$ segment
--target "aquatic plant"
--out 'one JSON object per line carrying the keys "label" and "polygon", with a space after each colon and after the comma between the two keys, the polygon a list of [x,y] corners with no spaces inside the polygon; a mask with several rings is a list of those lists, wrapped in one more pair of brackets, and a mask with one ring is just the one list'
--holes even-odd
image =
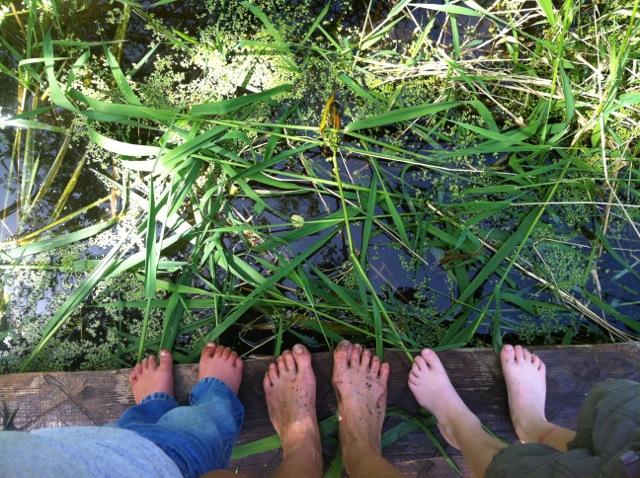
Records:
{"label": "aquatic plant", "polygon": [[[15,116],[3,120],[5,141],[13,144],[12,161],[6,163],[3,223],[16,222],[3,233],[0,280],[7,294],[0,336],[11,349],[0,352],[5,370],[122,366],[162,347],[172,348],[179,362],[193,362],[206,340],[235,341],[245,354],[257,350],[275,353],[295,339],[325,349],[347,336],[377,348],[394,347],[410,352],[423,347],[448,348],[487,342],[499,349],[505,333],[548,343],[636,339],[638,335],[636,251],[638,202],[636,193],[638,140],[637,1],[599,5],[568,1],[558,9],[545,0],[533,8],[518,1],[482,6],[475,3],[414,4],[404,0],[393,3],[373,2],[359,15],[348,1],[295,6],[287,2],[208,2],[193,7],[195,22],[181,16],[182,2],[162,2],[152,8],[131,1],[101,5],[99,29],[83,2],[31,2],[22,10],[4,11],[2,72],[19,93]],[[52,281],[46,273],[65,278],[53,301],[36,303]],[[102,192],[83,203],[75,197],[85,181]],[[42,145],[57,141],[57,149],[43,154]],[[33,289],[9,284],[33,279]]]}

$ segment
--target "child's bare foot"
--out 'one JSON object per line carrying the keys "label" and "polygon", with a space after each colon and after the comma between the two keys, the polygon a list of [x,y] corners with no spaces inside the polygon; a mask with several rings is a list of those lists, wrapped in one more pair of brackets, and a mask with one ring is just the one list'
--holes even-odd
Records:
{"label": "child's bare foot", "polygon": [[198,380],[205,378],[215,378],[226,384],[237,395],[242,379],[243,362],[236,352],[227,347],[221,346],[210,341],[202,351],[199,366],[199,371]]}
{"label": "child's bare foot", "polygon": [[350,471],[350,461],[354,461],[364,450],[380,455],[381,451],[381,432],[386,410],[387,383],[389,374],[389,363],[380,364],[380,359],[368,350],[363,350],[362,346],[343,340],[334,351],[334,367],[332,381],[337,396],[339,420],[339,431],[342,453],[346,468]]}
{"label": "child's bare foot", "polygon": [[482,429],[480,421],[466,406],[454,388],[438,356],[431,349],[423,349],[420,355],[416,357],[409,376],[409,387],[419,404],[435,416],[437,420],[437,425],[440,431],[449,444],[456,448],[460,448],[457,437],[458,433],[470,433],[472,429]]}
{"label": "child's bare foot", "polygon": [[[270,419],[281,440],[285,462],[295,467],[299,464],[303,467],[298,469],[298,476],[321,476],[323,467],[320,435],[316,413],[316,381],[311,362],[311,355],[304,345],[296,344],[293,348],[293,352],[286,350],[270,365],[263,382]],[[283,476],[287,475],[286,470],[280,470]],[[300,472],[304,469],[305,473]]]}
{"label": "child's bare foot", "polygon": [[543,362],[534,354],[520,346],[504,345],[500,355],[502,368],[507,387],[509,405],[512,421],[518,437],[524,442],[537,442],[545,432],[550,428],[545,416],[546,384],[545,367]]}
{"label": "child's bare foot", "polygon": [[507,387],[510,412],[516,433],[523,443],[538,442],[547,444],[556,448],[561,451],[566,451],[568,442],[575,438],[576,432],[547,421],[545,417],[546,383],[546,375],[545,366],[538,356],[520,346],[504,345],[500,355],[502,368]]}
{"label": "child's bare foot", "polygon": [[174,392],[172,362],[173,364],[171,353],[167,350],[162,350],[160,354],[160,363],[158,366],[154,356],[143,359],[143,361],[135,366],[129,377],[130,384],[131,384],[135,401],[137,405],[147,396],[153,393],[160,392],[173,396]]}

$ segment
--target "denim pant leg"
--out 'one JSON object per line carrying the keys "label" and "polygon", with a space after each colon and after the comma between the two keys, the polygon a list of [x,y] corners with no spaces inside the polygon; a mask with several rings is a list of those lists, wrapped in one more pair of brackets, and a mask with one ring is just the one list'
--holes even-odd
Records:
{"label": "denim pant leg", "polygon": [[237,440],[244,415],[244,408],[233,391],[222,382],[214,378],[203,378],[192,390],[190,396],[190,406],[179,406],[175,399],[166,394],[156,393],[144,398],[141,403],[127,410],[118,421],[110,425],[133,431],[155,443],[175,462],[185,477],[197,477],[208,471],[227,468],[233,448]]}

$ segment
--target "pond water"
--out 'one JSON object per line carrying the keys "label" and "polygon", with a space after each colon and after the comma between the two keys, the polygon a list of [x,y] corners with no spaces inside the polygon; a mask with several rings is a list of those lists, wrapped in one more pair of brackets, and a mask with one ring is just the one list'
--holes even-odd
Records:
{"label": "pond water", "polygon": [[[503,243],[507,242],[523,215],[510,209],[481,217],[455,213],[465,201],[463,192],[483,185],[484,170],[499,171],[509,155],[478,154],[461,161],[437,162],[424,169],[382,159],[375,168],[355,136],[341,135],[336,164],[343,182],[367,190],[375,179],[393,192],[395,204],[374,204],[375,221],[366,251],[361,251],[366,224],[362,219],[349,224],[354,249],[365,256],[368,281],[393,314],[409,343],[437,346],[451,322],[484,315],[470,344],[495,341],[497,319],[508,338],[552,343],[606,340],[607,333],[596,333],[585,325],[584,315],[569,303],[571,296],[623,333],[638,337],[638,330],[628,325],[640,319],[638,304],[640,248],[635,211],[614,209],[580,205],[574,188],[560,191],[571,204],[547,208],[520,261],[529,274],[505,263],[467,298],[471,307],[456,308],[456,301]],[[114,195],[109,181],[122,181],[114,159],[104,154],[71,126],[71,114],[55,107],[37,118],[56,131],[10,127],[0,128],[0,242],[6,251],[34,240],[57,237],[111,220],[126,203]],[[108,242],[95,240],[66,258],[61,250],[23,263],[0,256],[0,284],[3,288],[1,333],[22,328],[21,320],[45,322],[92,269],[78,270],[86,259],[102,259],[109,249]],[[121,69],[127,73],[145,58],[158,32],[173,31],[186,43],[212,40],[203,33],[203,18],[221,29],[232,28],[236,19],[225,2],[174,2],[153,9],[131,11],[122,50]],[[310,187],[311,182],[300,185],[307,193],[265,193],[266,209],[241,192],[227,204],[235,220],[264,228],[257,242],[268,236],[289,237],[297,229],[290,224],[293,216],[301,217],[306,223],[326,219],[344,207],[335,191]],[[283,320],[296,324],[287,327],[282,339],[285,347],[302,339],[319,351],[327,347],[324,335],[311,327],[308,309],[291,307],[285,310],[265,306],[249,309],[219,339],[243,352],[272,353],[278,325]],[[67,341],[123,343],[138,330],[125,324],[144,317],[143,297],[127,296],[128,281],[122,291],[88,297],[80,319],[62,333]],[[429,29],[425,39],[439,45],[461,44],[470,58],[482,59],[492,31],[488,22],[461,16],[453,33],[448,17],[415,7],[411,17],[402,17],[379,46],[381,52],[415,40],[416,26]],[[113,24],[99,19],[117,18],[120,6],[102,2],[59,2],[64,33],[85,42],[96,42],[91,53],[100,56],[102,40],[116,37],[121,18]],[[373,31],[383,23],[397,2],[333,1],[321,25],[334,42],[343,42],[365,25]],[[297,240],[286,240],[275,251],[261,251],[250,235],[223,234],[224,247],[266,277],[274,271],[270,265],[293,261],[330,232],[325,229]],[[349,284],[357,291],[347,230],[343,228],[305,262],[299,270],[320,283],[320,273],[342,285]],[[317,127],[330,90],[335,90],[343,125],[350,124],[358,97],[342,85],[327,85],[311,79],[309,91],[300,97],[290,122]],[[304,160],[287,159],[273,167],[273,178],[283,182],[308,174],[322,181],[334,181],[335,171],[328,146],[318,145],[302,153]],[[408,155],[437,156],[466,139],[435,130],[428,122],[417,118],[415,132],[402,132],[402,145]],[[0,98],[1,118],[46,105],[45,93],[33,83],[25,95],[16,80],[4,74]],[[6,40],[0,59],[9,70],[18,66],[6,44],[23,46],[22,26],[14,19],[4,19],[1,36]],[[200,277],[193,277],[190,284],[204,289],[229,280],[227,271],[203,265]],[[187,61],[170,65],[183,84],[204,85],[203,72]],[[307,13],[286,35],[302,37],[326,4],[301,4]],[[169,74],[150,59],[136,73],[133,79],[141,85],[150,78]],[[390,208],[407,221],[413,250],[402,244]],[[305,292],[288,279],[279,283],[282,294],[293,301],[305,301]],[[152,58],[181,58],[181,51],[173,42],[155,48]],[[379,129],[381,144],[373,147],[372,156],[382,157],[392,144],[384,128]],[[374,341],[341,326],[326,326],[332,331],[373,345]],[[191,322],[212,321],[210,308],[192,308]],[[175,250],[167,259],[189,262],[193,244]],[[115,365],[105,353],[103,349],[89,360],[92,367]],[[86,366],[82,353],[67,351],[67,367]],[[182,351],[199,335],[191,329],[175,345]],[[605,225],[609,244],[599,251],[594,238]],[[126,305],[116,311],[94,307],[109,299]],[[236,280],[233,290],[248,295],[253,288]],[[5,368],[16,367],[5,339]],[[630,185],[625,203],[637,208],[637,199]],[[366,204],[364,192],[351,195],[349,201]],[[162,277],[176,283],[181,275],[175,271]],[[354,320],[353,313],[336,314],[345,323]],[[560,160],[548,154],[541,163],[551,164]],[[169,91],[157,92],[171,107]],[[34,341],[25,334],[17,341],[23,345]],[[411,94],[401,93],[399,103],[411,101]],[[490,295],[500,284],[502,300]],[[454,249],[444,236],[460,239]],[[497,122],[507,113],[494,107]],[[230,46],[222,44],[211,47],[220,53]],[[522,9],[532,9],[536,2],[522,2]],[[122,230],[110,233],[114,245]],[[116,365],[130,363],[131,357],[122,357]],[[504,169],[505,177],[516,174],[514,169]],[[324,81],[327,72],[319,71],[317,80]],[[490,201],[502,200],[501,194],[492,194]],[[74,181],[73,190],[66,194],[69,182]],[[86,78],[86,84],[96,84],[95,78]],[[69,217],[58,226],[52,221]],[[558,296],[557,287],[569,296]],[[117,328],[116,339],[108,334]],[[135,347],[122,347],[130,354]]]}

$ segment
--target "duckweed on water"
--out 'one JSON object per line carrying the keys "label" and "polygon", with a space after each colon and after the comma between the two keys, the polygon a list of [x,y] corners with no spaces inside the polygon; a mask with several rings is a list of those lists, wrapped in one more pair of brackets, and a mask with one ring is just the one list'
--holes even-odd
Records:
{"label": "duckweed on water", "polygon": [[0,162],[0,178],[6,185],[1,201],[0,284],[3,290],[0,361],[3,371],[120,367],[162,347],[172,348],[179,362],[192,362],[208,339],[235,343],[240,352],[276,353],[298,339],[319,350],[347,336],[372,346],[412,350],[486,343],[498,348],[505,335],[514,334],[527,341],[546,343],[637,339],[640,329],[637,309],[638,198],[636,194],[640,95],[637,1],[568,2],[550,14],[521,0],[481,5],[338,1],[325,3],[210,1],[191,5],[178,1],[152,7],[114,1],[91,4],[80,0],[18,3],[0,10],[2,75],[18,96],[2,109],[15,117],[3,120],[7,157]]}

